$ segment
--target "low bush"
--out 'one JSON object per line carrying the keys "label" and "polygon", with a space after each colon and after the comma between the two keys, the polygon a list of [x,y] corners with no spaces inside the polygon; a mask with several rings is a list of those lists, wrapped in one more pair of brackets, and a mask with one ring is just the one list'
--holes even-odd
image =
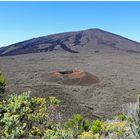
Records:
{"label": "low bush", "polygon": [[131,121],[129,121],[130,123],[131,131],[132,131],[134,138],[140,139],[140,95],[139,95],[134,109],[134,113],[132,113],[129,120]]}
{"label": "low bush", "polygon": [[93,120],[93,123],[91,127],[91,131],[95,134],[95,133],[99,133],[103,130],[102,129],[103,122],[99,120],[95,120],[94,122]]}
{"label": "low bush", "polygon": [[[19,95],[14,94],[10,96],[7,100],[2,100],[0,103],[0,127],[1,131],[0,138],[39,138],[43,137],[45,131],[43,131],[50,128],[52,129],[55,127],[53,123],[53,122],[50,121],[49,117],[50,113],[47,109],[47,103],[45,98],[40,98],[32,97],[30,96],[30,92],[24,92],[23,94]],[[53,105],[50,100],[47,101],[50,102],[50,106]],[[54,99],[52,100],[55,100],[55,96]]]}
{"label": "low bush", "polygon": [[[15,139],[19,138],[42,139],[40,138],[47,139],[64,139],[79,138],[83,139],[90,138],[88,139],[101,138],[128,138],[131,134],[131,130],[127,121],[124,116],[120,116],[113,120],[108,121],[94,120],[93,123],[82,116],[79,114],[75,114],[73,118],[72,119],[68,119],[64,124],[65,125],[61,125],[61,120],[59,118],[60,113],[58,110],[59,105],[60,101],[54,97],[52,95],[49,99],[43,98],[31,97],[29,92],[25,92],[19,95],[15,94],[11,95],[7,98],[0,101],[0,138],[4,138],[2,139],[9,138],[7,139],[15,138]],[[137,131],[138,135],[139,133],[138,128]]]}
{"label": "low bush", "polygon": [[5,89],[6,80],[5,79],[1,72],[0,73],[0,93],[4,93]]}

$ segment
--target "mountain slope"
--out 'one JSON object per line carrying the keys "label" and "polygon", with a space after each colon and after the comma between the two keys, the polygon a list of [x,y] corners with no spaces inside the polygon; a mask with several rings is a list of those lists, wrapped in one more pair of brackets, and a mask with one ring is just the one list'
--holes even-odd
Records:
{"label": "mountain slope", "polygon": [[88,30],[73,32],[69,32],[51,35],[35,38],[25,41],[14,44],[11,45],[6,47],[0,48],[0,56],[4,56],[17,55],[31,53],[45,52],[54,51],[66,51],[72,53],[78,53],[82,50],[87,50],[96,52],[101,51],[107,51],[107,52],[119,50],[119,51],[123,51],[136,53],[140,53],[140,43],[133,41],[118,35],[111,33],[98,29],[88,29]]}

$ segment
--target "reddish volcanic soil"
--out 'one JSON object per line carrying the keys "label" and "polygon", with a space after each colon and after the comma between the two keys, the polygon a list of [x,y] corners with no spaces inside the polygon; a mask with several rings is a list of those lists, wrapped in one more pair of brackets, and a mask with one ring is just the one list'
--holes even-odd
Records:
{"label": "reddish volcanic soil", "polygon": [[76,70],[74,71],[56,71],[51,73],[43,74],[42,77],[44,81],[51,82],[55,82],[60,84],[71,85],[89,86],[96,83],[99,83],[99,81],[98,77],[95,76],[87,72],[85,72],[80,70]]}

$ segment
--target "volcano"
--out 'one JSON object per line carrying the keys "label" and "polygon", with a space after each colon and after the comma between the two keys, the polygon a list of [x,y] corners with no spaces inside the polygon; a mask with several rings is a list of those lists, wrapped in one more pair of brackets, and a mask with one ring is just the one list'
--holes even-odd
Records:
{"label": "volcano", "polygon": [[35,38],[21,42],[10,45],[9,46],[0,48],[0,56],[7,56],[24,54],[33,53],[47,52],[48,53],[53,51],[58,52],[60,51],[72,53],[79,53],[82,51],[92,51],[93,53],[104,52],[121,51],[131,53],[140,53],[140,43],[112,33],[99,29],[94,28],[96,29],[90,29],[81,31],[69,32],[62,33],[45,36],[41,37]]}

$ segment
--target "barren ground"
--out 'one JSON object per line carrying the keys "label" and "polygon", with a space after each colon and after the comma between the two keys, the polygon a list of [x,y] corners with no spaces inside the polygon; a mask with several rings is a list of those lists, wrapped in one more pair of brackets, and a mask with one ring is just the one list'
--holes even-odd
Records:
{"label": "barren ground", "polygon": [[[92,119],[96,117],[105,118],[109,118],[122,112],[122,106],[123,104],[136,101],[137,96],[140,92],[140,55],[133,53],[95,53],[89,52],[76,54],[59,52],[55,52],[33,54],[21,55],[18,56],[0,57],[0,67],[2,71],[5,75],[7,79],[7,91],[11,91],[9,93],[21,91],[31,90],[33,96],[47,97],[51,95],[55,96],[62,101],[61,104],[61,109],[62,113],[66,116],[71,116],[75,113],[79,113],[87,117]],[[41,75],[48,72],[59,71],[72,70],[74,69],[81,69],[99,77],[100,83],[90,86],[69,86],[46,82],[42,80]]]}

